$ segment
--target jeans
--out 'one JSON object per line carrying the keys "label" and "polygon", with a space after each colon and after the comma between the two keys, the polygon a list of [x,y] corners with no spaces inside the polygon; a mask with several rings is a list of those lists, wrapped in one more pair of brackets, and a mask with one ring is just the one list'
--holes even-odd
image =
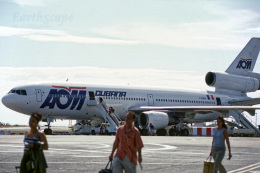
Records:
{"label": "jeans", "polygon": [[221,162],[222,162],[223,159],[225,155],[225,147],[212,147],[212,153],[214,160],[214,162],[213,173],[217,173],[219,169],[219,172],[221,173],[226,173],[226,171],[224,167]]}
{"label": "jeans", "polygon": [[123,168],[125,171],[125,173],[136,173],[136,166],[133,162],[132,164],[130,160],[128,157],[129,156],[125,156],[123,160],[121,160],[117,157],[114,157],[114,159],[112,165],[112,172],[115,173],[123,173]]}

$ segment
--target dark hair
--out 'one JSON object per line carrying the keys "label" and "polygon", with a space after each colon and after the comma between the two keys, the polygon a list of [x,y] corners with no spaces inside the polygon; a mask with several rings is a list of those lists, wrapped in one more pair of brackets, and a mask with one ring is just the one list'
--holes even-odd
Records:
{"label": "dark hair", "polygon": [[222,121],[222,127],[228,129],[227,125],[226,125],[223,117],[221,116],[220,115],[217,119],[218,121],[218,119]]}
{"label": "dark hair", "polygon": [[35,112],[31,114],[31,117],[34,117],[38,122],[41,121],[42,115],[39,113],[37,112]]}
{"label": "dark hair", "polygon": [[126,114],[129,114],[133,116],[133,119],[135,119],[135,113],[131,111],[130,111]]}

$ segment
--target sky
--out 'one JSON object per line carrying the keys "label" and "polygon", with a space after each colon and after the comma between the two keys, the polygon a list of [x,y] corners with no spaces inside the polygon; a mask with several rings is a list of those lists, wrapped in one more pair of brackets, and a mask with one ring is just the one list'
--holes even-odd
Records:
{"label": "sky", "polygon": [[[13,87],[38,81],[58,81],[83,82],[88,84],[128,85],[167,88],[188,88],[198,90],[213,90],[205,84],[205,76],[208,71],[224,72],[241,50],[252,37],[260,37],[260,15],[259,11],[260,1],[226,0],[215,1],[189,0],[133,0],[129,1],[109,0],[98,0],[94,1],[86,0],[71,1],[67,0],[36,0],[32,1],[20,0],[0,0],[0,82],[1,86],[0,93],[1,98]],[[0,103],[0,122],[15,124],[28,124],[28,116],[10,110]],[[260,61],[257,61],[254,71],[260,73]],[[53,125],[68,124],[67,121],[58,121]],[[260,97],[259,91],[251,95],[255,97]],[[259,113],[258,124],[260,124],[260,111]]]}

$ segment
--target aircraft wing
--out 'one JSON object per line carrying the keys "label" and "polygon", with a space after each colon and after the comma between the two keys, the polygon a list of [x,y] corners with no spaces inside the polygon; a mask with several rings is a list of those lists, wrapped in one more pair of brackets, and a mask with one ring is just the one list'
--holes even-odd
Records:
{"label": "aircraft wing", "polygon": [[129,108],[129,111],[139,112],[148,111],[166,111],[177,112],[181,112],[192,113],[190,112],[197,113],[209,113],[214,111],[221,112],[229,112],[229,110],[239,110],[251,112],[254,112],[255,109],[260,109],[260,106],[256,107],[258,106],[253,107],[251,106],[142,106],[140,107],[133,107]]}
{"label": "aircraft wing", "polygon": [[235,105],[246,106],[250,106],[260,104],[260,98],[248,98],[244,99],[245,98],[241,99],[237,99],[229,101],[228,103],[237,106]]}

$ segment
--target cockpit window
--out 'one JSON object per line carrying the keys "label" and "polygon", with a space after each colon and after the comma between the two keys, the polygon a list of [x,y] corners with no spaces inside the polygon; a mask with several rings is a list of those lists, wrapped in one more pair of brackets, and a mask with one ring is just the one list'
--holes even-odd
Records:
{"label": "cockpit window", "polygon": [[14,90],[10,90],[8,93],[8,94],[17,92]]}
{"label": "cockpit window", "polygon": [[26,90],[21,90],[21,95],[27,95]]}
{"label": "cockpit window", "polygon": [[27,94],[26,90],[15,90],[13,89],[9,91],[8,94],[15,93],[17,93],[19,95],[27,95]]}

